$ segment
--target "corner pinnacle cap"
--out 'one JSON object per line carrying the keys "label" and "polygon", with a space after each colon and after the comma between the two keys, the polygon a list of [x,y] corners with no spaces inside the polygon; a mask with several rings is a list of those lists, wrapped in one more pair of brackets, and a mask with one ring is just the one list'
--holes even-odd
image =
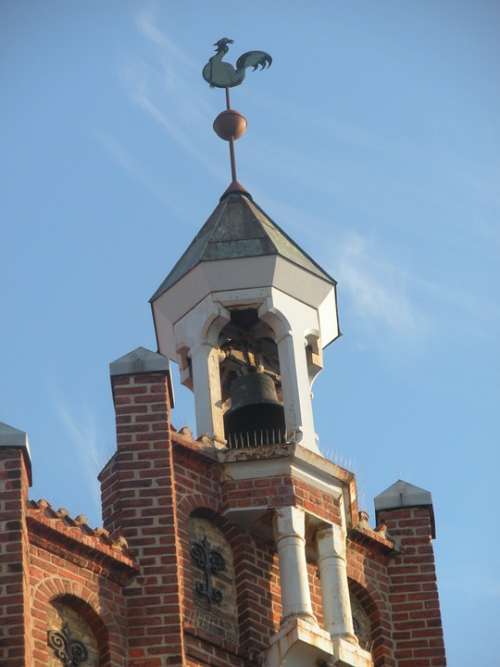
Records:
{"label": "corner pinnacle cap", "polygon": [[31,456],[28,438],[28,434],[3,422],[0,422],[0,448],[13,448],[22,449],[24,454],[28,470],[29,482],[31,486],[32,479],[31,474]]}
{"label": "corner pinnacle cap", "polygon": [[169,360],[164,356],[142,347],[139,347],[110,363],[109,367],[111,376],[156,372],[165,371],[169,371]]}
{"label": "corner pinnacle cap", "polygon": [[435,538],[434,514],[433,509],[432,496],[430,492],[402,480],[398,480],[384,491],[375,497],[374,504],[377,518],[380,511],[415,507],[426,507],[430,509],[432,528],[432,534]]}
{"label": "corner pinnacle cap", "polygon": [[159,372],[166,372],[167,376],[169,399],[171,408],[174,408],[174,394],[170,371],[169,361],[164,355],[152,351],[143,347],[139,347],[117,359],[109,364],[110,374],[111,378],[122,375],[143,374]]}

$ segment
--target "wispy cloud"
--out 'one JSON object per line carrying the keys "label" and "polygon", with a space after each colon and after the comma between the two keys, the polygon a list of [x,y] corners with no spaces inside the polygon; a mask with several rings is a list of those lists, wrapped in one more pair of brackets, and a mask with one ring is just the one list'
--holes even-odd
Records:
{"label": "wispy cloud", "polygon": [[337,276],[348,294],[351,305],[357,317],[366,323],[380,325],[387,331],[400,336],[420,337],[428,333],[430,324],[428,317],[417,305],[411,294],[413,280],[407,272],[384,256],[374,243],[358,233],[349,233],[340,241],[334,261]]}
{"label": "wispy cloud", "polygon": [[288,201],[272,197],[256,188],[251,188],[258,200],[269,214],[294,237],[297,242],[317,260],[338,280],[342,311],[342,322],[350,321],[350,332],[357,331],[357,344],[364,347],[373,343],[373,331],[379,332],[377,339],[382,346],[386,340],[392,345],[396,338],[408,346],[414,346],[415,341],[439,333],[460,331],[462,335],[484,338],[497,336],[500,331],[500,307],[488,294],[475,289],[474,284],[457,285],[443,267],[441,274],[430,278],[400,259],[401,253],[396,245],[384,243],[382,236],[369,235],[360,231],[347,231],[337,223],[334,216],[326,218],[300,206],[294,206]]}
{"label": "wispy cloud", "polygon": [[206,130],[217,111],[193,91],[199,91],[199,66],[158,24],[154,13],[150,10],[141,10],[134,20],[138,32],[145,39],[145,46],[152,49],[150,58],[128,54],[120,72],[120,77],[130,101],[135,105],[164,132],[168,139],[200,164],[217,180],[225,181],[222,165],[214,164],[210,158],[207,142],[211,136]]}
{"label": "wispy cloud", "polygon": [[265,204],[270,206],[269,211],[286,229],[292,229],[296,239],[302,238],[315,256],[338,281],[342,295],[351,312],[351,317],[366,327],[407,339],[423,336],[430,332],[431,318],[418,303],[418,293],[421,288],[416,277],[399,265],[385,253],[377,242],[358,232],[345,232],[328,220],[322,219],[282,201],[263,196]]}

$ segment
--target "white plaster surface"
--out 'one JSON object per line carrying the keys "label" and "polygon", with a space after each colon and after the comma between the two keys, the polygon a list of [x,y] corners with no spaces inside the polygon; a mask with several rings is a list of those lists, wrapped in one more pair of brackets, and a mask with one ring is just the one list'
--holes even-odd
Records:
{"label": "white plaster surface", "polygon": [[320,324],[323,348],[339,335],[335,289],[332,284],[310,273],[304,269],[278,256],[268,256],[204,262],[198,265],[152,303],[160,351],[171,359],[175,361],[175,352],[172,335],[174,324],[209,294],[250,289],[275,287],[284,293],[314,308],[318,313]]}
{"label": "white plaster surface", "polygon": [[[313,451],[319,452],[313,417],[311,383],[321,367],[316,364],[309,365],[305,347],[312,342],[318,352],[338,331],[336,313],[332,313],[335,331],[328,329],[325,339],[320,323],[319,307],[334,294],[333,286],[288,262],[276,273],[265,262],[284,261],[275,257],[238,260],[237,269],[234,260],[207,262],[200,265],[160,297],[153,305],[160,352],[181,363],[181,352],[187,349],[193,363],[193,375],[198,433],[223,438],[220,378],[216,370],[217,358],[199,350],[206,345],[216,346],[218,334],[230,318],[229,309],[236,306],[257,307],[262,320],[271,326],[275,334],[279,357],[286,428],[290,439]],[[195,274],[200,271],[206,272],[205,280]],[[184,373],[184,383],[189,386],[190,380]],[[276,287],[282,280],[285,291]],[[232,270],[227,273],[228,261]],[[294,280],[286,282],[286,275]],[[208,404],[204,408],[200,403],[204,401]],[[280,281],[274,280],[279,273]]]}

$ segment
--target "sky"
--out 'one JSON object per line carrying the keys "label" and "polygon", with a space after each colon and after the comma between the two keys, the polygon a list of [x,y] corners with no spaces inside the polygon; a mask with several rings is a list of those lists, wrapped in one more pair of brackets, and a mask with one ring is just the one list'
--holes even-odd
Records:
{"label": "sky", "polygon": [[[314,412],[322,452],[356,472],[361,502],[374,521],[373,497],[400,478],[433,492],[437,534],[435,548],[449,666],[495,663],[500,599],[497,472],[499,465],[499,359],[500,149],[500,4],[495,1],[267,2],[239,3],[3,0],[0,6],[0,81],[3,89],[0,176],[2,218],[0,275],[2,360],[0,378],[0,419],[29,433],[34,471],[31,496],[86,515],[93,526],[101,523],[96,475],[115,449],[115,438],[108,363],[138,346],[157,349],[148,300],[213,209],[229,181],[227,146],[212,133],[212,120],[224,108],[223,92],[205,84],[200,73],[222,35],[235,39],[227,58],[233,62],[244,51],[261,48],[274,56],[271,69],[248,74],[244,84],[232,93],[233,106],[248,117],[249,132],[236,144],[240,180],[269,215],[337,280],[342,337],[325,350],[325,368],[314,384]],[[174,425],[194,425],[193,396],[179,384],[176,367]]]}

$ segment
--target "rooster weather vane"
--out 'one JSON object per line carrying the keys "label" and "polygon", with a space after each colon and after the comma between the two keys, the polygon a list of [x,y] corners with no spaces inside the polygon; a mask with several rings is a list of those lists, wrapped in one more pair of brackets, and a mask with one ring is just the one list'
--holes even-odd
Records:
{"label": "rooster weather vane", "polygon": [[232,182],[228,190],[232,191],[237,190],[244,191],[243,187],[238,183],[236,175],[236,164],[234,146],[234,141],[241,137],[246,130],[247,122],[245,116],[231,108],[229,89],[239,85],[243,82],[247,68],[251,67],[255,72],[258,68],[262,70],[271,66],[272,58],[268,53],[258,50],[246,52],[240,56],[236,62],[236,67],[222,60],[229,50],[229,44],[233,43],[232,39],[224,37],[220,39],[214,44],[216,52],[204,67],[202,73],[203,78],[213,87],[225,89],[226,105],[226,110],[219,114],[215,120],[213,126],[215,131],[218,136],[229,143]]}
{"label": "rooster weather vane", "polygon": [[246,68],[251,67],[255,70],[260,66],[261,70],[271,66],[272,62],[272,58],[268,53],[259,50],[246,52],[240,56],[236,62],[236,67],[222,60],[229,50],[229,45],[234,43],[232,39],[226,38],[222,38],[213,45],[217,48],[215,55],[211,57],[203,69],[202,76],[209,83],[211,87],[226,88],[234,87],[241,84],[245,77],[245,72]]}

